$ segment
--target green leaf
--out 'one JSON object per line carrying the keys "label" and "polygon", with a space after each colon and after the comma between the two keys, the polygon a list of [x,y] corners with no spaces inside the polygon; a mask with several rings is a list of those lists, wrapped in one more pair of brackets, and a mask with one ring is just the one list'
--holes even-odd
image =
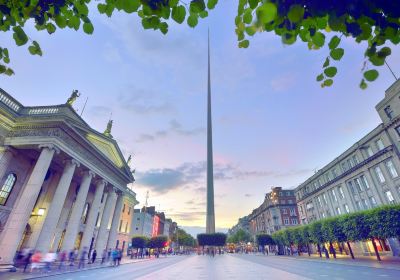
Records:
{"label": "green leaf", "polygon": [[104,14],[106,12],[107,6],[108,5],[104,4],[101,3],[97,5],[98,11],[102,14]]}
{"label": "green leaf", "polygon": [[379,75],[378,71],[374,69],[370,69],[372,70],[369,70],[365,72],[364,73],[364,78],[368,81],[370,82],[376,80]]}
{"label": "green leaf", "polygon": [[23,29],[19,26],[15,26],[16,27],[13,27],[14,34],[13,32],[13,37],[17,45],[17,46],[21,46],[27,43],[28,39],[27,35],[26,34]]}
{"label": "green leaf", "polygon": [[327,79],[323,82],[323,86],[331,86],[333,84],[333,80],[331,79]]}
{"label": "green leaf", "polygon": [[67,24],[65,17],[59,14],[60,15],[56,15],[55,17],[55,21],[58,27],[61,28],[65,28]]}
{"label": "green leaf", "polygon": [[290,9],[287,16],[291,22],[296,23],[302,20],[304,16],[304,7],[300,5],[292,5],[290,8]]}
{"label": "green leaf", "polygon": [[206,18],[208,15],[208,11],[206,10],[203,11],[199,13],[200,18]]}
{"label": "green leaf", "polygon": [[201,12],[202,11],[204,11],[206,6],[204,0],[192,0],[190,3],[190,12],[193,13],[197,14]]}
{"label": "green leaf", "polygon": [[385,58],[380,57],[376,54],[370,57],[369,58],[370,62],[375,66],[382,66],[384,64],[385,60]]}
{"label": "green leaf", "polygon": [[159,26],[160,31],[165,35],[168,31],[168,24],[165,22],[161,22]]}
{"label": "green leaf", "polygon": [[249,41],[248,40],[244,40],[240,42],[239,43],[239,48],[248,48],[249,44]]}
{"label": "green leaf", "polygon": [[76,30],[78,30],[81,22],[80,23],[80,18],[76,16],[71,16],[68,21],[68,26],[75,29]]}
{"label": "green leaf", "polygon": [[248,0],[249,5],[252,10],[253,8],[254,10],[255,6],[256,8],[259,2],[259,0]]}
{"label": "green leaf", "polygon": [[32,45],[28,47],[29,52],[33,55],[37,55],[42,56],[42,51],[39,45],[36,41],[33,41]]}
{"label": "green leaf", "polygon": [[331,78],[335,76],[337,72],[337,68],[333,66],[332,66],[330,67],[329,67],[325,69],[324,68],[324,73],[326,76]]}
{"label": "green leaf", "polygon": [[14,74],[14,72],[11,68],[7,68],[5,72],[3,73],[6,75],[10,76]]}
{"label": "green leaf", "polygon": [[47,32],[50,34],[54,33],[56,30],[56,26],[54,24],[50,23],[49,22],[46,26]]}
{"label": "green leaf", "polygon": [[329,57],[327,57],[323,65],[324,68],[328,66],[329,66],[330,62]]}
{"label": "green leaf", "polygon": [[243,22],[247,24],[250,24],[252,21],[252,12],[253,10],[249,8],[247,8],[244,13],[243,18]]}
{"label": "green leaf", "polygon": [[328,45],[330,50],[336,49],[339,44],[341,40],[338,36],[334,35],[336,36],[332,37]]}
{"label": "green leaf", "polygon": [[330,56],[335,60],[339,60],[343,57],[344,53],[344,49],[342,48],[337,48],[332,50],[331,49]]}
{"label": "green leaf", "polygon": [[186,10],[184,6],[180,5],[180,6],[173,7],[172,12],[172,19],[176,21],[176,22],[180,24],[185,20],[186,14]]}
{"label": "green leaf", "polygon": [[198,24],[198,17],[194,15],[190,15],[187,20],[188,25],[193,28]]}
{"label": "green leaf", "polygon": [[382,49],[377,52],[377,56],[381,58],[385,58],[391,54],[391,49],[388,47],[383,47]]}
{"label": "green leaf", "polygon": [[324,78],[324,76],[322,72],[321,74],[317,76],[316,80],[319,82],[323,80]]}
{"label": "green leaf", "polygon": [[319,47],[322,47],[324,45],[325,41],[325,35],[322,33],[318,31],[319,32],[316,32],[312,38],[312,40],[315,45]]}
{"label": "green leaf", "polygon": [[5,73],[6,69],[7,69],[5,65],[1,65],[0,63],[0,74],[1,74]]}
{"label": "green leaf", "polygon": [[83,29],[86,34],[92,34],[94,30],[94,28],[91,22],[85,22],[83,25]]}
{"label": "green leaf", "polygon": [[140,0],[126,0],[122,2],[122,9],[127,13],[131,13],[136,12],[141,4]]}
{"label": "green leaf", "polygon": [[257,9],[256,13],[259,21],[263,24],[266,24],[274,20],[277,15],[277,8],[275,4],[268,2],[267,2],[258,8]]}
{"label": "green leaf", "polygon": [[359,87],[364,90],[365,89],[367,88],[367,82],[366,84],[365,79],[362,79],[360,83]]}
{"label": "green leaf", "polygon": [[178,5],[179,1],[180,0],[169,0],[169,5],[170,7],[174,7]]}
{"label": "green leaf", "polygon": [[245,28],[246,33],[250,36],[252,36],[256,33],[257,29],[255,26],[249,26]]}
{"label": "green leaf", "polygon": [[208,9],[214,9],[214,8],[218,2],[218,0],[208,0],[207,5]]}

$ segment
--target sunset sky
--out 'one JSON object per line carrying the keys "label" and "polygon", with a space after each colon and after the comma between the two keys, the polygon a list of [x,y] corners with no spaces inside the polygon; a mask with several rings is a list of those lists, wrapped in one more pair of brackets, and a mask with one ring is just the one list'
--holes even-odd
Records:
{"label": "sunset sky", "polygon": [[[149,202],[181,225],[193,227],[205,226],[206,146],[207,27],[211,34],[211,56],[216,224],[218,228],[228,228],[234,225],[238,218],[248,214],[262,202],[265,194],[273,185],[293,189],[380,123],[374,106],[384,97],[384,92],[395,80],[386,67],[380,67],[380,77],[364,91],[359,88],[363,59],[363,47],[345,39],[342,43],[346,51],[342,61],[338,63],[339,72],[332,87],[322,89],[315,79],[320,72],[329,50],[309,51],[306,44],[299,42],[291,46],[283,46],[278,36],[266,33],[258,34],[252,39],[249,49],[238,49],[234,28],[234,18],[236,14],[236,3],[226,0],[220,2],[207,19],[201,20],[195,29],[171,23],[169,33],[163,36],[159,31],[143,30],[137,16],[118,13],[109,18],[94,11],[90,15],[96,30],[90,37],[81,31],[59,30],[52,36],[28,26],[26,32],[42,45],[43,57],[31,56],[25,47],[15,47],[11,33],[0,34],[1,45],[9,48],[12,66],[16,74],[12,77],[0,76],[0,86],[26,106],[64,104],[74,88],[83,93],[73,106],[80,114],[87,97],[89,99],[82,117],[94,128],[103,132],[111,114],[114,124],[112,133],[126,157],[133,154],[132,167],[136,169],[136,181],[133,186],[142,207],[147,190],[150,194]],[[400,76],[400,52],[397,47],[387,61]]]}

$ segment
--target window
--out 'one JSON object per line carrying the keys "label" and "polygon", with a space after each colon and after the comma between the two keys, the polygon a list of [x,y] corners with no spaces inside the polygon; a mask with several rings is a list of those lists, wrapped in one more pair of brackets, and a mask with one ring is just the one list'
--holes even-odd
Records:
{"label": "window", "polygon": [[100,226],[99,216],[100,218],[100,214],[98,211],[95,224],[97,228],[98,227]]}
{"label": "window", "polygon": [[383,150],[385,148],[382,140],[380,139],[379,139],[375,142],[376,144],[376,145],[378,148],[378,150]]}
{"label": "window", "polygon": [[352,157],[354,165],[357,165],[359,163],[358,160],[357,156],[355,153]]}
{"label": "window", "polygon": [[398,135],[399,137],[400,135],[400,126],[397,126],[395,129]]}
{"label": "window", "polygon": [[128,210],[128,215],[130,215],[131,209],[131,207],[129,207]]}
{"label": "window", "polygon": [[348,181],[347,184],[349,189],[351,193],[355,194],[356,192],[351,181]]}
{"label": "window", "polygon": [[393,111],[390,106],[391,105],[389,105],[385,107],[384,110],[385,113],[389,119],[390,120],[392,120],[393,116]]}
{"label": "window", "polygon": [[367,200],[363,199],[362,198],[362,202],[364,209],[368,209],[369,208]]}
{"label": "window", "polygon": [[288,204],[293,204],[293,200],[288,200]]}
{"label": "window", "polygon": [[90,204],[88,203],[86,203],[84,209],[82,217],[82,220],[83,224],[86,224],[89,210],[90,208]]}
{"label": "window", "polygon": [[345,161],[341,163],[342,169],[344,172],[347,171],[348,167],[347,169],[347,164]]}
{"label": "window", "polygon": [[1,189],[0,190],[0,205],[5,205],[10,194],[15,184],[17,178],[15,174],[14,173],[10,173],[7,177]]}
{"label": "window", "polygon": [[369,145],[367,149],[366,152],[367,150],[367,154],[369,157],[373,156],[373,152],[371,147]]}
{"label": "window", "polygon": [[370,199],[369,200],[372,207],[376,206],[377,204],[377,203],[374,197],[372,196],[368,198]]}
{"label": "window", "polygon": [[325,218],[326,216],[324,212],[322,214],[322,218]]}
{"label": "window", "polygon": [[343,190],[341,186],[338,187],[339,193],[339,195],[342,200],[344,198],[344,194]]}
{"label": "window", "polygon": [[322,183],[321,185],[321,179],[318,179],[318,187],[321,187]]}
{"label": "window", "polygon": [[128,221],[125,226],[125,231],[123,232],[128,233]]}
{"label": "window", "polygon": [[378,165],[376,168],[375,166],[375,172],[380,183],[384,183],[385,181],[384,175],[383,175],[382,171]]}
{"label": "window", "polygon": [[349,208],[347,204],[344,204],[344,206],[346,213],[350,213],[350,212]]}
{"label": "window", "polygon": [[121,232],[122,224],[123,224],[123,220],[120,220],[119,229],[118,231]]}
{"label": "window", "polygon": [[333,178],[336,178],[337,176],[337,172],[336,168],[333,168],[332,171]]}
{"label": "window", "polygon": [[332,192],[332,195],[335,201],[337,201],[337,197],[335,193],[335,191],[333,188],[331,192]]}
{"label": "window", "polygon": [[353,166],[353,164],[351,160],[352,159],[347,159],[347,163],[350,170]]}
{"label": "window", "polygon": [[337,207],[336,210],[338,215],[341,215],[341,211],[340,207]]}
{"label": "window", "polygon": [[356,178],[354,181],[356,187],[359,192],[361,192],[362,191],[361,182],[359,178]]}
{"label": "window", "polygon": [[125,210],[125,204],[123,204],[123,208],[122,211],[124,214]]}
{"label": "window", "polygon": [[296,215],[296,213],[295,208],[290,208],[290,215]]}
{"label": "window", "polygon": [[327,203],[327,199],[325,193],[323,195],[324,204],[326,205]]}
{"label": "window", "polygon": [[391,191],[386,191],[385,194],[389,203],[392,204],[394,204],[394,199],[392,195]]}
{"label": "window", "polygon": [[308,202],[306,205],[306,209],[309,210],[313,208],[313,206],[312,202]]}
{"label": "window", "polygon": [[360,176],[362,184],[366,189],[367,189],[371,188],[370,187],[366,177],[363,175]]}
{"label": "window", "polygon": [[387,169],[388,169],[391,176],[393,178],[397,177],[398,175],[396,168],[395,168],[393,163],[392,160],[388,160],[386,163]]}
{"label": "window", "polygon": [[292,225],[297,225],[298,224],[297,219],[293,218],[291,220]]}
{"label": "window", "polygon": [[289,219],[287,218],[284,219],[284,224],[287,225],[289,224]]}
{"label": "window", "polygon": [[321,202],[320,196],[317,197],[318,205],[320,207],[322,207],[322,203]]}
{"label": "window", "polygon": [[356,203],[358,211],[359,210],[363,210],[363,206],[361,202],[362,201],[357,201]]}
{"label": "window", "polygon": [[283,208],[282,211],[283,214],[287,214],[287,209],[285,208]]}

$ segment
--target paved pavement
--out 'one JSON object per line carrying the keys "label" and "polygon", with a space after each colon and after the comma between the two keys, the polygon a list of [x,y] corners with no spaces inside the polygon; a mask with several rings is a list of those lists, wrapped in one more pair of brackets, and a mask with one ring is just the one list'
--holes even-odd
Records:
{"label": "paved pavement", "polygon": [[[163,280],[190,279],[188,280],[203,279],[278,279],[293,280],[320,279],[335,280],[358,279],[366,280],[393,279],[400,280],[400,267],[387,268],[363,266],[353,263],[347,263],[326,261],[310,260],[299,258],[293,258],[287,257],[239,254],[226,254],[224,255],[218,255],[214,258],[207,256],[177,256],[155,259],[148,261],[122,265],[116,268],[109,267],[45,277],[40,278],[47,280],[57,280],[94,279],[98,280],[115,279],[126,279],[151,280],[156,279]],[[20,278],[6,278],[9,280]]]}

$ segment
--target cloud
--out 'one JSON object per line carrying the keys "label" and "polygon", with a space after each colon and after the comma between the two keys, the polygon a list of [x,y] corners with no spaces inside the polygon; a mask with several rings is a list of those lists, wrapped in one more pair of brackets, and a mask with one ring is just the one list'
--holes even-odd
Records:
{"label": "cloud", "polygon": [[159,130],[157,131],[152,134],[141,134],[136,140],[136,142],[140,143],[145,142],[154,141],[161,138],[164,138],[171,134],[175,134],[183,136],[192,136],[196,135],[203,134],[206,132],[205,128],[199,127],[201,128],[188,129],[184,129],[180,123],[176,120],[171,120],[169,124],[169,128],[166,130]]}
{"label": "cloud", "polygon": [[118,98],[118,106],[123,109],[133,114],[159,114],[172,113],[174,109],[167,93],[162,93],[146,89],[137,88],[136,86],[129,85],[124,88],[121,91]]}
{"label": "cloud", "polygon": [[295,85],[296,81],[296,76],[290,73],[289,74],[285,74],[281,76],[275,78],[270,81],[270,84],[273,90],[276,91],[285,91],[291,88]]}
{"label": "cloud", "polygon": [[[159,194],[164,194],[172,190],[175,190],[179,188],[190,187],[191,190],[198,193],[204,193],[206,189],[201,185],[205,183],[206,173],[206,164],[205,160],[200,162],[185,163],[175,168],[152,169],[144,172],[137,172],[136,175],[137,183],[142,186],[144,186]],[[236,166],[229,164],[214,164],[214,180],[241,180],[256,177],[274,177],[278,178],[283,177],[294,176],[310,172],[310,170],[295,170],[286,172],[270,171],[243,170]],[[188,203],[193,201],[187,201]]]}
{"label": "cloud", "polygon": [[254,196],[251,194],[246,194],[243,196],[248,197]]}
{"label": "cloud", "polygon": [[89,115],[96,116],[102,116],[106,115],[109,116],[112,111],[112,109],[111,107],[103,106],[92,106],[87,109]]}

